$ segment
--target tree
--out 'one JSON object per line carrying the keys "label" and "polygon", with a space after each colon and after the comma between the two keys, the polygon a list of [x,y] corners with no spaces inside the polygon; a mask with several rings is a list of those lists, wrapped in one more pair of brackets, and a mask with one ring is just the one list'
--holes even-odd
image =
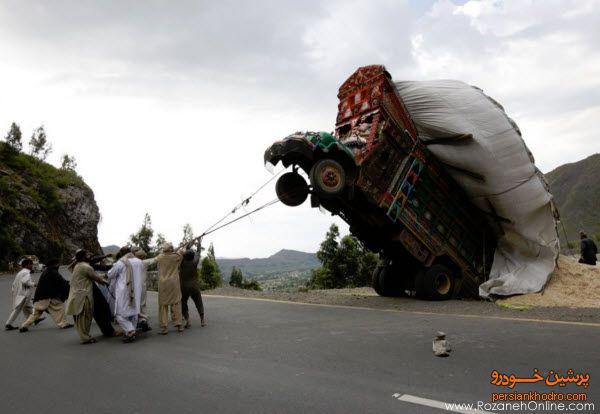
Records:
{"label": "tree", "polygon": [[151,218],[149,214],[145,212],[143,223],[139,230],[135,233],[130,235],[130,240],[132,244],[141,247],[145,251],[149,253],[151,250],[151,243],[154,233],[151,222]]}
{"label": "tree", "polygon": [[241,271],[241,270],[234,266],[231,272],[229,284],[231,286],[241,288],[243,284],[243,275]]}
{"label": "tree", "polygon": [[5,139],[8,146],[10,150],[17,153],[22,150],[22,134],[19,126],[14,122],[13,122],[7,135]]}
{"label": "tree", "polygon": [[247,290],[251,290],[262,291],[262,289],[260,285],[257,280],[251,279],[253,280],[244,280],[242,284],[242,288]]}
{"label": "tree", "polygon": [[48,142],[46,134],[43,125],[34,130],[32,134],[29,144],[30,148],[30,154],[35,157],[43,161],[45,160],[52,150],[52,145]]}
{"label": "tree", "polygon": [[157,253],[166,242],[166,238],[165,237],[162,233],[158,233],[157,236],[155,244],[155,250]]}
{"label": "tree", "polygon": [[194,238],[193,230],[190,224],[188,223],[184,225],[183,229],[183,233],[182,244],[187,244],[193,240]]}
{"label": "tree", "polygon": [[200,275],[201,277],[201,283],[209,289],[212,289],[221,286],[222,282],[221,273],[216,260],[213,243],[211,243],[208,250],[207,257],[204,258],[201,263]]}
{"label": "tree", "polygon": [[211,243],[209,247],[207,255],[208,255],[208,257],[216,263],[216,258],[213,244]]}
{"label": "tree", "polygon": [[69,171],[75,171],[75,170],[77,166],[76,160],[74,156],[70,156],[67,154],[63,154],[61,164],[61,169]]}
{"label": "tree", "polygon": [[222,282],[220,272],[216,263],[216,262],[209,257],[205,257],[201,263],[200,275],[201,279],[201,283],[209,289],[213,289],[217,287],[221,286]]}
{"label": "tree", "polygon": [[317,253],[317,257],[323,265],[325,265],[335,259],[336,254],[338,247],[338,239],[340,234],[338,226],[336,224],[332,224],[329,229],[326,235],[325,240],[321,243],[319,251]]}
{"label": "tree", "polygon": [[375,269],[377,265],[379,260],[379,256],[375,253],[363,247],[363,253],[361,256],[358,279],[356,281],[355,286],[369,286],[371,283],[372,276]]}
{"label": "tree", "polygon": [[377,255],[369,251],[365,247],[357,238],[351,235],[345,235],[338,243],[339,231],[337,225],[332,225],[329,230],[316,255],[322,263],[322,267],[312,270],[310,279],[307,283],[307,287],[315,289],[327,289],[349,287],[365,286],[369,284],[372,273],[377,263],[378,259]]}

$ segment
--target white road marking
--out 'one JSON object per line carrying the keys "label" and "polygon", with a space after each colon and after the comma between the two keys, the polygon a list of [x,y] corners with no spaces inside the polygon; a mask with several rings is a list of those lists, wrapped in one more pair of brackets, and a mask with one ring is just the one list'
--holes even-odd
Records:
{"label": "white road marking", "polygon": [[440,409],[447,411],[465,414],[494,414],[492,412],[474,409],[470,410],[465,409],[461,409],[457,407],[460,404],[450,403],[444,402],[415,396],[407,394],[399,394],[397,393],[392,395],[400,401],[402,401]]}

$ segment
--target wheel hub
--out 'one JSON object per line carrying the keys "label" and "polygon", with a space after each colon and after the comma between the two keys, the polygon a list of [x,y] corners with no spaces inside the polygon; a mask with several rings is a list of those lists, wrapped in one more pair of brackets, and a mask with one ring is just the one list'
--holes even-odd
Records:
{"label": "wheel hub", "polygon": [[451,287],[451,281],[450,277],[446,274],[442,273],[437,276],[435,280],[435,288],[438,293],[442,295],[446,294],[450,291]]}
{"label": "wheel hub", "polygon": [[323,170],[321,177],[323,184],[327,187],[331,188],[335,188],[339,183],[340,182],[339,173],[336,169],[331,167],[328,167]]}

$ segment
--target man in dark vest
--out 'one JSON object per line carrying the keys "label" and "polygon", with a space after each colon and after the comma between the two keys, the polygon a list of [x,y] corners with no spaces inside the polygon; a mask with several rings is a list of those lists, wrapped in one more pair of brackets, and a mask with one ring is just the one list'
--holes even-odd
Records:
{"label": "man in dark vest", "polygon": [[580,231],[580,240],[581,238],[580,247],[580,251],[581,257],[578,262],[590,265],[596,265],[597,260],[596,256],[598,252],[597,247],[593,240],[588,238],[584,231]]}
{"label": "man in dark vest", "polygon": [[64,302],[67,298],[69,293],[69,283],[59,274],[59,260],[55,259],[50,259],[47,264],[39,279],[33,299],[34,313],[21,325],[20,332],[27,332],[30,326],[39,322],[42,318],[43,312],[48,312],[58,327],[62,329],[73,327],[73,324],[68,323],[65,317]]}
{"label": "man in dark vest", "polygon": [[[119,336],[121,333],[115,330],[112,324],[113,315],[109,304],[103,292],[103,291],[110,295],[108,288],[94,283],[93,286],[93,297],[94,303],[93,314],[93,318],[104,336],[107,337]],[[109,255],[97,256],[90,258],[90,264],[94,270],[100,272],[107,272],[112,268],[112,264],[103,264],[103,260],[111,256],[110,253]]]}

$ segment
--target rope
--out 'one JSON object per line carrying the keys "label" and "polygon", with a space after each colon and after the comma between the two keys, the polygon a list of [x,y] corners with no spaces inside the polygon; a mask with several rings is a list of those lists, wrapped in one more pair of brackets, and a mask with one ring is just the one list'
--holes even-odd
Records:
{"label": "rope", "polygon": [[216,231],[234,223],[246,217],[263,209],[279,202],[278,198],[264,204],[261,206],[243,215],[224,224],[218,227],[212,229],[203,233],[202,235],[195,239],[200,239],[206,235],[210,234]]}
{"label": "rope", "polygon": [[[199,236],[192,239],[184,245],[190,245],[197,241],[201,241],[203,237],[225,227],[238,221],[280,201],[279,199],[275,199],[237,218],[219,226],[226,218],[235,213],[238,209],[248,205],[252,198],[272,181],[279,176],[282,172],[286,171],[284,168],[270,178],[250,195],[237,205],[228,213],[209,227]],[[184,246],[183,242],[178,248],[180,248]]]}
{"label": "rope", "polygon": [[568,235],[563,222],[564,221],[560,220],[560,224],[563,230],[564,236],[565,236],[565,240],[567,245],[567,248],[570,256],[572,253],[569,240],[568,237]]}
{"label": "rope", "polygon": [[206,234],[222,222],[228,217],[236,212],[240,208],[248,205],[252,197],[253,197],[273,180],[281,174],[286,169],[282,169],[276,174],[268,180],[263,184],[249,196],[242,201],[242,202],[238,204],[228,213],[204,231],[203,234]]}

